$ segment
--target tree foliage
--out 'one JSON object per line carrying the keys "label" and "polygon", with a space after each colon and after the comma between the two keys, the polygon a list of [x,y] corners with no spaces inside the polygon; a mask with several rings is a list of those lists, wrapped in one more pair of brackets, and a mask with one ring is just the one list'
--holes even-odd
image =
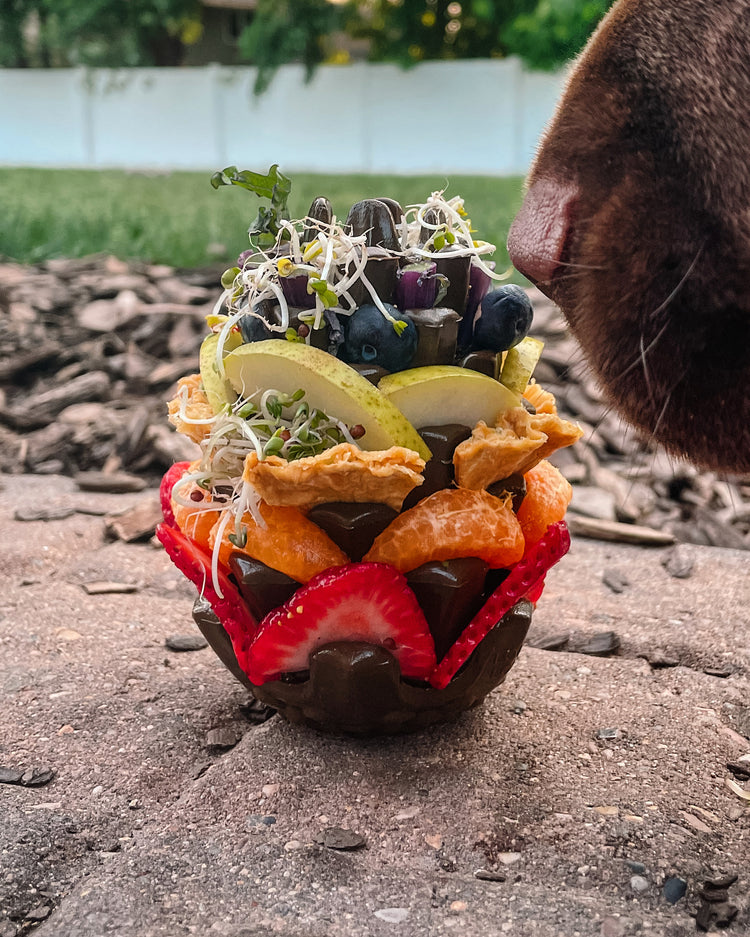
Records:
{"label": "tree foliage", "polygon": [[574,57],[614,0],[350,0],[344,5],[334,5],[327,0],[261,0],[253,22],[242,37],[241,50],[260,70],[257,91],[267,86],[276,68],[287,61],[303,61],[309,77],[315,67],[332,56],[331,35],[337,33],[366,41],[371,61],[391,61],[407,67],[422,61],[476,58],[500,58],[517,53],[531,68],[552,69]]}
{"label": "tree foliage", "polygon": [[538,0],[530,11],[519,14],[512,19],[502,31],[502,37],[509,54],[517,54],[532,67],[544,70],[551,70],[568,61],[580,51],[599,22],[612,4],[613,0]]}
{"label": "tree foliage", "polygon": [[563,64],[578,52],[614,0],[372,0],[354,4],[358,14],[350,24],[352,32],[369,38],[372,58],[379,61],[388,60],[408,65],[424,60],[503,57],[512,54],[519,54],[531,67],[549,69]]}
{"label": "tree foliage", "polygon": [[[259,68],[255,91],[263,91],[279,66],[291,62],[303,63],[308,78],[321,62],[346,60],[344,36],[362,41],[372,61],[391,61],[407,66],[426,60],[503,57],[518,53],[531,67],[552,69],[574,56],[614,0],[345,0],[259,0],[251,22],[238,39],[241,57]],[[0,66],[59,66],[79,64],[97,66],[173,65],[181,62],[186,46],[200,39],[202,7],[200,0],[0,0]]]}
{"label": "tree foliage", "polygon": [[300,62],[304,64],[308,81],[316,67],[327,59],[332,50],[331,35],[343,26],[342,9],[325,0],[259,0],[252,22],[242,33],[239,40],[239,51],[246,60],[258,66],[258,72],[254,92],[259,93],[266,89],[278,66],[291,62]]}
{"label": "tree foliage", "polygon": [[103,66],[170,65],[179,64],[184,46],[200,36],[200,0],[0,0],[0,66],[35,67],[80,65]]}

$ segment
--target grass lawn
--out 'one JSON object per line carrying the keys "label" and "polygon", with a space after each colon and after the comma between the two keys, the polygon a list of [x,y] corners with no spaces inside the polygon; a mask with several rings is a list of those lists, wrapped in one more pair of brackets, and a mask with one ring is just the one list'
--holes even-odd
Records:
{"label": "grass lawn", "polygon": [[[120,257],[183,267],[197,267],[213,261],[232,262],[247,245],[246,227],[255,215],[260,200],[250,193],[233,187],[213,191],[209,183],[210,173],[181,172],[158,174],[113,171],[0,169],[0,258],[36,263],[54,257],[77,257],[104,252]],[[293,217],[303,217],[315,196],[327,195],[339,217],[345,217],[350,205],[361,198],[388,195],[406,205],[423,200],[431,191],[447,187],[447,194],[461,194],[479,237],[499,245],[495,258],[500,270],[508,264],[504,245],[510,223],[521,202],[521,178],[460,177],[338,176],[296,174],[289,206]]]}

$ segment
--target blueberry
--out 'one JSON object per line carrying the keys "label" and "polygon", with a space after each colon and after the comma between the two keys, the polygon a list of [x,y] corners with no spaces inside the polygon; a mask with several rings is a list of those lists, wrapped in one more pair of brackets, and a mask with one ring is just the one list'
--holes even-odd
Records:
{"label": "blueberry", "polygon": [[360,306],[346,321],[344,342],[338,355],[349,364],[375,364],[391,372],[407,369],[415,356],[418,342],[417,328],[410,317],[400,312],[395,306],[385,303],[385,308],[394,319],[406,323],[406,328],[398,335],[392,324],[373,303]]}
{"label": "blueberry", "polygon": [[527,335],[532,323],[533,313],[531,302],[523,289],[515,284],[508,284],[486,294],[481,302],[481,317],[475,322],[472,343],[472,349],[486,349],[497,352],[505,351],[517,344]]}
{"label": "blueberry", "polygon": [[238,322],[243,342],[250,343],[273,338],[273,334],[264,320],[252,314],[248,314],[241,317]]}

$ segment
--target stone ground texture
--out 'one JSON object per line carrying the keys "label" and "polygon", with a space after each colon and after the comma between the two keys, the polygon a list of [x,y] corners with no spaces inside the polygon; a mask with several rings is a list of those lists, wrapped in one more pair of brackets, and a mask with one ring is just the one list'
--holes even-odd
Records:
{"label": "stone ground texture", "polygon": [[[258,726],[247,695],[208,649],[179,653],[164,647],[167,635],[192,633],[192,589],[154,545],[106,541],[102,512],[122,510],[145,496],[85,494],[63,477],[6,476],[0,496],[0,542],[6,578],[0,605],[0,688],[4,701],[0,766],[22,768],[52,766],[56,777],[40,788],[0,785],[0,936],[82,937],[214,934],[218,937],[332,937],[431,934],[625,937],[630,934],[679,935],[695,933],[700,885],[707,879],[738,873],[728,899],[740,908],[729,933],[750,932],[750,803],[727,786],[728,766],[750,753],[750,589],[746,552],[682,544],[694,570],[688,579],[673,579],[662,565],[668,550],[575,539],[571,553],[551,575],[527,644],[507,681],[483,706],[452,725],[401,738],[360,741],[289,727],[276,715]],[[530,646],[558,633],[590,634],[614,630],[623,644],[617,657],[599,658]],[[355,852],[336,851],[315,842],[331,826],[355,830],[366,842]],[[70,505],[86,512],[58,521],[17,522],[15,510]],[[88,595],[82,585],[96,581],[134,584],[131,594]],[[661,891],[670,875],[686,880],[687,894],[672,906]],[[209,744],[217,727],[238,744],[221,748]],[[654,669],[642,656],[670,658],[678,665]],[[606,574],[627,582],[617,594],[602,581]],[[501,874],[502,882],[476,878],[479,868]]]}

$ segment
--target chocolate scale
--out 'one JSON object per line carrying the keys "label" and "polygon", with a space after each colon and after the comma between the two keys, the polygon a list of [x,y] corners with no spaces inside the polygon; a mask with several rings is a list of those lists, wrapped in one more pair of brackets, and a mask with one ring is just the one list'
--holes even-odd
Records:
{"label": "chocolate scale", "polygon": [[408,573],[406,578],[423,611],[435,643],[436,658],[439,662],[485,601],[482,593],[489,564],[475,556],[449,560],[428,562]]}
{"label": "chocolate scale", "polygon": [[352,562],[359,562],[370,547],[375,538],[386,528],[397,515],[397,511],[382,503],[368,502],[363,503],[345,502],[331,502],[317,505],[310,510],[308,518],[320,527],[346,554]]}
{"label": "chocolate scale", "polygon": [[454,478],[453,456],[456,446],[471,436],[471,428],[461,424],[443,424],[419,428],[419,433],[432,453],[432,457],[427,463],[423,472],[424,480],[422,485],[412,490],[405,499],[402,510],[406,510],[435,492],[453,486]]}
{"label": "chocolate scale", "polygon": [[273,569],[259,561],[240,553],[231,553],[230,565],[240,591],[252,615],[259,622],[273,609],[283,604],[301,586],[298,582],[283,573]]}
{"label": "chocolate scale", "polygon": [[512,499],[512,505],[513,511],[517,514],[522,502],[526,495],[527,488],[525,476],[519,473],[515,473],[503,479],[498,480],[487,487],[488,493],[496,497],[503,497],[510,493]]}

